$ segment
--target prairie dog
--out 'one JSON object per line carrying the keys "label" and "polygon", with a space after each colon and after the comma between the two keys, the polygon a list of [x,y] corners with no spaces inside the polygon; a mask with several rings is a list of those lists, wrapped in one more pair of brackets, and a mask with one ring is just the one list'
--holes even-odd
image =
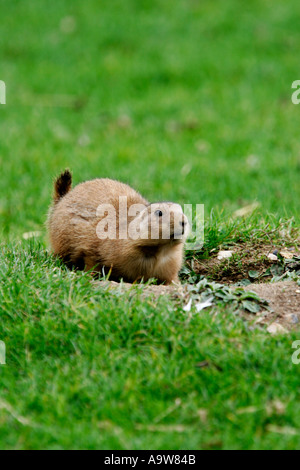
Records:
{"label": "prairie dog", "polygon": [[54,186],[54,203],[49,212],[48,225],[52,251],[57,255],[70,267],[108,273],[110,279],[131,282],[155,278],[161,283],[178,282],[178,273],[182,265],[184,242],[188,234],[189,224],[180,205],[169,202],[163,202],[151,204],[127,184],[105,178],[84,182],[72,189],[72,174],[67,170],[56,179]]}

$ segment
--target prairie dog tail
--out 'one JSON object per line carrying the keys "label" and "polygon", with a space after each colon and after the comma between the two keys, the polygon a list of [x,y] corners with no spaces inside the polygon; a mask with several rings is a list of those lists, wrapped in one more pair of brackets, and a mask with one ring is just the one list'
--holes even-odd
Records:
{"label": "prairie dog tail", "polygon": [[72,184],[72,175],[70,171],[69,170],[65,170],[55,181],[54,186],[54,195],[53,199],[55,204],[59,202],[59,200],[69,192],[71,188]]}

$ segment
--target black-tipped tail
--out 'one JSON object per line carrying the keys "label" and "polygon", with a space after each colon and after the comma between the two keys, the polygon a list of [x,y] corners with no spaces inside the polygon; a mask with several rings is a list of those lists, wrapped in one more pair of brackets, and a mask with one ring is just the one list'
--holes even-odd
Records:
{"label": "black-tipped tail", "polygon": [[65,170],[56,180],[54,186],[54,204],[58,203],[60,199],[66,195],[70,190],[72,185],[72,175],[70,171],[69,170]]}

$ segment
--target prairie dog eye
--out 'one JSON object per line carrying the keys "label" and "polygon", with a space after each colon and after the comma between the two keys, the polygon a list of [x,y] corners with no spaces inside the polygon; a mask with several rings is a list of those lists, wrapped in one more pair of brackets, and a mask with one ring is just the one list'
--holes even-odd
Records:
{"label": "prairie dog eye", "polygon": [[156,216],[161,217],[163,216],[163,214],[161,210],[156,210],[155,213]]}

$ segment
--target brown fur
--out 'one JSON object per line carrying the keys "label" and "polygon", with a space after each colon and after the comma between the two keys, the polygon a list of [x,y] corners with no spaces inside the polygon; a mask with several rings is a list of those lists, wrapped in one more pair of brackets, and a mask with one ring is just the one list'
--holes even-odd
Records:
{"label": "brown fur", "polygon": [[[66,171],[55,181],[54,204],[50,210],[48,223],[51,245],[54,253],[63,259],[68,266],[87,270],[110,273],[110,279],[131,282],[155,278],[161,283],[169,284],[173,281],[178,281],[178,273],[182,265],[183,255],[183,239],[164,239],[162,235],[162,222],[158,216],[153,214],[153,210],[161,209],[164,213],[173,207],[172,203],[157,203],[152,206],[138,193],[128,185],[114,180],[106,179],[97,179],[80,184],[70,191],[72,179],[70,172]],[[152,239],[150,234],[149,239],[120,239],[120,227],[118,223],[119,203],[119,196],[127,196],[127,206],[128,221],[140,227],[142,221],[152,220],[159,230],[159,239]],[[103,219],[103,215],[97,215],[97,209],[100,204],[112,204],[116,211],[117,218],[116,239],[99,239],[96,232],[97,226]],[[141,216],[129,216],[128,209],[133,204],[142,204],[148,207]],[[175,228],[174,217],[170,211],[170,229],[172,237],[178,230],[178,222]],[[180,206],[175,205],[176,212],[180,211],[181,220],[180,224],[187,228],[187,221],[181,210]]]}

